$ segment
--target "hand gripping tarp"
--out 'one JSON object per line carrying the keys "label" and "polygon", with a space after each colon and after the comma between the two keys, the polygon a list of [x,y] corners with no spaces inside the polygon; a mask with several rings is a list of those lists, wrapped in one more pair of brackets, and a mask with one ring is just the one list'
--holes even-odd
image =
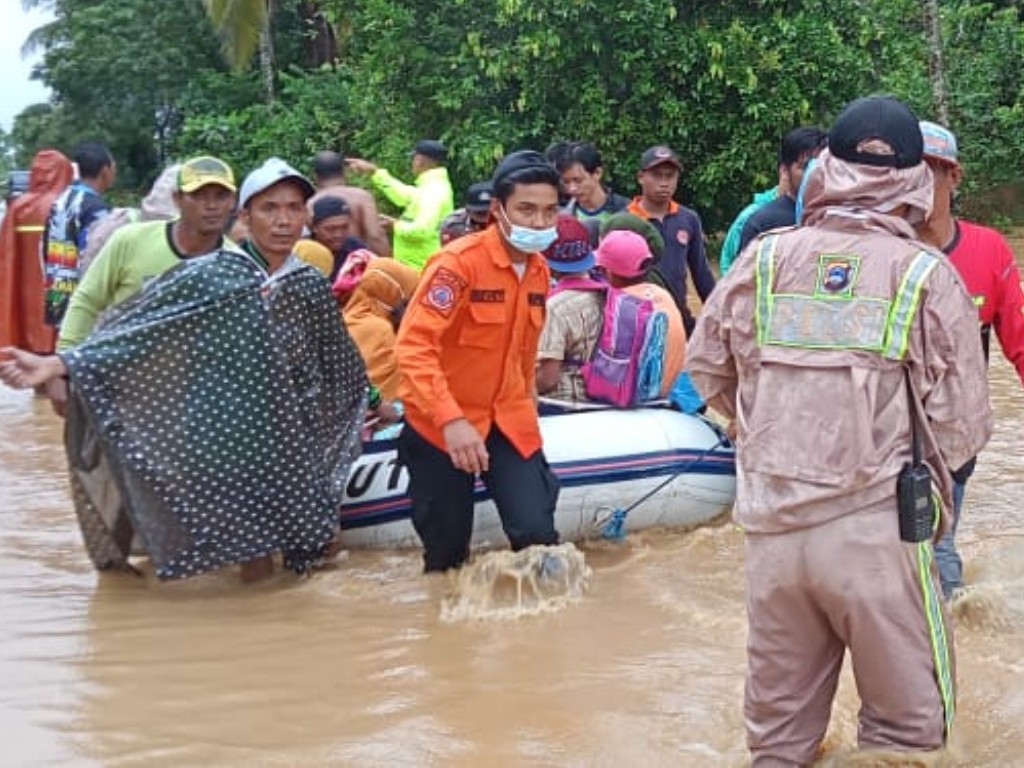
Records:
{"label": "hand gripping tarp", "polygon": [[89,554],[97,568],[127,568],[134,534],[162,578],[178,578],[281,551],[287,567],[301,573],[315,563],[334,534],[346,480],[357,454],[368,388],[362,360],[342,324],[335,300],[322,276],[294,258],[270,278],[246,256],[226,251],[184,262],[148,284],[138,295],[122,304],[82,345],[62,355],[70,372],[71,385],[66,441],[75,506]]}

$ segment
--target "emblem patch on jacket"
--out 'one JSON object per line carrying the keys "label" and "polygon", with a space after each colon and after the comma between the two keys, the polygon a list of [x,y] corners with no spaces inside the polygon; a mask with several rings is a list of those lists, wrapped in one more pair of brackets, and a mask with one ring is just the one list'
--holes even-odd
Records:
{"label": "emblem patch on jacket", "polygon": [[856,282],[859,270],[860,258],[856,256],[833,254],[819,254],[818,272],[815,289],[815,295],[823,297],[837,297],[848,298],[852,296],[853,288]]}
{"label": "emblem patch on jacket", "polygon": [[467,283],[463,277],[452,270],[442,267],[435,272],[421,299],[423,305],[439,313],[445,317],[449,317]]}

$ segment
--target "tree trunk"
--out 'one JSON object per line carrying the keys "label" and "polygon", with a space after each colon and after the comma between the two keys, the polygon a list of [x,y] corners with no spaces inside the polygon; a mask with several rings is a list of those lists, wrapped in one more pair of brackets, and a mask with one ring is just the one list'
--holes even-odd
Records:
{"label": "tree trunk", "polygon": [[945,126],[949,126],[949,106],[944,67],[940,17],[938,0],[923,0],[923,7],[928,55],[929,78],[932,92],[932,104],[935,120]]}
{"label": "tree trunk", "polygon": [[272,18],[274,10],[274,0],[267,0],[267,10],[264,20],[263,28],[260,34],[259,49],[259,57],[260,69],[263,82],[266,101],[270,103],[276,100],[276,66],[272,33]]}
{"label": "tree trunk", "polygon": [[306,31],[305,54],[305,64],[308,69],[315,70],[328,64],[335,68],[339,56],[337,36],[333,26],[326,15],[313,0],[304,0],[300,7],[300,12]]}

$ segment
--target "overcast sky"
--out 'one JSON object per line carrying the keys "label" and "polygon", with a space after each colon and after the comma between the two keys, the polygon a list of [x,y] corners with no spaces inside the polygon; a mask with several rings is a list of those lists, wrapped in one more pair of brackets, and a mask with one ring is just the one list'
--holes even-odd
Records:
{"label": "overcast sky", "polygon": [[48,21],[48,16],[37,11],[30,13],[23,10],[20,0],[0,0],[0,68],[0,127],[10,131],[15,116],[27,106],[48,99],[48,91],[40,83],[29,79],[31,69],[37,58],[23,59],[21,55],[22,45],[30,32]]}

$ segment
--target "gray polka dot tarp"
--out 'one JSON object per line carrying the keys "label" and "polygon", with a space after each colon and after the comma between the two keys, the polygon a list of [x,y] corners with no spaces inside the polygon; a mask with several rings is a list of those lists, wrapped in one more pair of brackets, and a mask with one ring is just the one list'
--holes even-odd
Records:
{"label": "gray polka dot tarp", "polygon": [[363,361],[343,325],[328,284],[316,270],[293,258],[271,277],[245,255],[226,251],[186,261],[149,283],[139,294],[120,305],[81,346],[61,354],[70,371],[72,391],[66,440],[76,508],[90,555],[98,568],[126,567],[133,535],[141,542],[161,578],[180,578],[280,551],[288,568],[302,573],[316,562],[336,531],[345,483],[360,447],[359,436],[366,405],[367,383]]}

